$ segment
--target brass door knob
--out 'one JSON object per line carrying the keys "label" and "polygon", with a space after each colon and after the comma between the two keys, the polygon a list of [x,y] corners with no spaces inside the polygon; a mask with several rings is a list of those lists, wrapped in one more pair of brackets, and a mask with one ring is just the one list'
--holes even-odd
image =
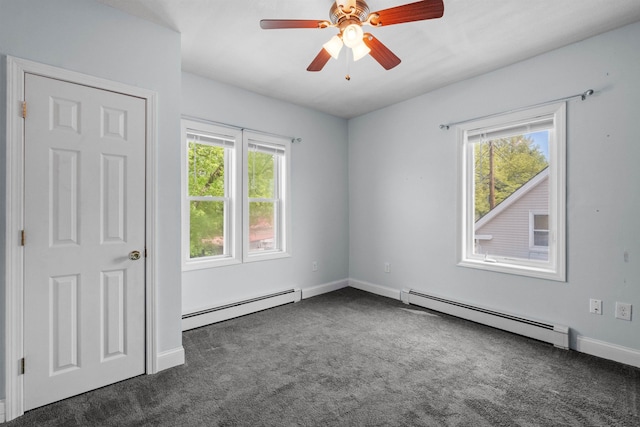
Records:
{"label": "brass door knob", "polygon": [[135,250],[129,253],[129,259],[134,261],[140,259],[141,255],[140,251]]}

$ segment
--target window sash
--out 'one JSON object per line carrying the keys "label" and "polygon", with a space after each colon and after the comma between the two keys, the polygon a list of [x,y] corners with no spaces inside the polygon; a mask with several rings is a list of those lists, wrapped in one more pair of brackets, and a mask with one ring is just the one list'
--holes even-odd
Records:
{"label": "window sash", "polygon": [[[243,258],[245,262],[289,256],[290,240],[289,231],[290,225],[289,213],[290,209],[289,202],[289,161],[290,140],[269,135],[263,135],[245,131],[244,137],[245,141],[245,188],[244,201],[245,217],[244,224],[245,236],[243,237],[244,245]],[[270,197],[250,197],[248,155],[252,152],[264,153],[273,156],[273,193],[268,195]],[[273,241],[269,248],[257,247],[250,240],[250,209],[253,203],[267,203],[272,205],[273,209],[272,223],[273,227]]]}
{"label": "window sash", "polygon": [[[200,134],[187,133],[187,143],[186,148],[189,149],[190,144],[196,144],[206,145],[224,148],[223,161],[224,165],[223,180],[223,190],[224,196],[194,196],[190,194],[188,188],[186,198],[190,209],[191,202],[197,201],[210,202],[223,202],[223,226],[222,228],[223,250],[222,254],[209,256],[195,257],[191,257],[191,250],[189,250],[187,257],[187,261],[197,260],[199,261],[226,258],[231,256],[233,242],[230,238],[231,232],[231,226],[229,213],[231,208],[229,195],[230,191],[231,164],[230,159],[231,156],[230,149],[234,147],[233,140],[228,144],[222,143],[218,143],[219,139]],[[190,214],[187,220],[190,237],[192,227]]]}
{"label": "window sash", "polygon": [[273,198],[264,198],[248,197],[249,207],[253,203],[269,203],[273,204],[273,230],[274,234],[273,238],[274,242],[273,246],[270,250],[258,249],[249,247],[248,251],[249,255],[258,253],[262,254],[270,252],[278,252],[283,251],[281,231],[283,228],[281,210],[283,202],[281,198],[282,190],[282,164],[285,154],[284,148],[273,145],[262,143],[257,143],[251,140],[248,145],[249,151],[274,155],[273,169]]}

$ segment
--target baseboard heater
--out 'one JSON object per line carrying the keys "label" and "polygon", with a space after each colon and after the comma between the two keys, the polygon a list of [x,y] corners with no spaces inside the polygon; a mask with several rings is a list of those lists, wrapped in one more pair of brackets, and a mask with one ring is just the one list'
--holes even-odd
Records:
{"label": "baseboard heater", "polygon": [[553,344],[554,346],[565,349],[569,349],[569,327],[551,324],[536,320],[528,319],[479,307],[426,294],[411,290],[403,290],[401,296],[403,302],[423,307],[493,327]]}
{"label": "baseboard heater", "polygon": [[293,302],[297,302],[301,300],[301,289],[290,289],[283,291],[269,294],[227,304],[182,315],[182,330],[184,331],[245,315]]}

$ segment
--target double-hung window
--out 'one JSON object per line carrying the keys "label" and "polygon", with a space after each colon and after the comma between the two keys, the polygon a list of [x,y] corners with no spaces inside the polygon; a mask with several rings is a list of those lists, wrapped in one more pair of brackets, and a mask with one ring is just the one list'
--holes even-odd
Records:
{"label": "double-hung window", "polygon": [[197,121],[182,119],[183,148],[183,269],[189,270],[284,257],[290,254],[290,202],[289,198],[290,140],[284,138]]}
{"label": "double-hung window", "polygon": [[469,267],[561,281],[565,281],[565,133],[565,104],[553,104],[463,123],[459,127],[460,166],[459,205],[459,265]]}
{"label": "double-hung window", "polygon": [[244,207],[244,261],[250,261],[275,258],[286,256],[290,247],[290,234],[287,227],[289,214],[289,149],[291,142],[286,139],[252,132],[244,131],[245,170]]}
{"label": "double-hung window", "polygon": [[238,242],[240,211],[238,207],[239,166],[238,155],[242,142],[241,131],[233,129],[184,119],[182,123],[184,165],[183,188],[184,199],[183,212],[183,267],[187,269],[200,268],[217,265],[226,265],[239,262],[240,249]]}

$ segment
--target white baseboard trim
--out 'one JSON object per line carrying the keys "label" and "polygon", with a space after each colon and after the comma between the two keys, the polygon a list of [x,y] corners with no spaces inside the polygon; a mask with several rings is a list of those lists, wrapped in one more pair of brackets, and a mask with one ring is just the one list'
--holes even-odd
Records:
{"label": "white baseboard trim", "polygon": [[633,349],[578,335],[577,338],[576,351],[582,352],[588,354],[602,358],[633,366],[640,368],[640,350]]}
{"label": "white baseboard trim", "polygon": [[2,400],[0,402],[0,423],[4,423],[6,421],[5,414],[5,402],[6,401]]}
{"label": "white baseboard trim", "polygon": [[302,289],[302,299],[305,299],[344,288],[349,286],[349,280],[347,279],[331,282],[308,288]]}
{"label": "white baseboard trim", "polygon": [[301,289],[291,289],[269,295],[264,295],[228,304],[199,312],[183,315],[182,322],[182,331],[186,331],[192,329],[227,320],[293,302],[297,302],[301,300]]}
{"label": "white baseboard trim", "polygon": [[157,372],[181,365],[185,363],[185,353],[184,349],[181,345],[180,347],[158,353],[156,362]]}
{"label": "white baseboard trim", "polygon": [[394,289],[383,286],[372,284],[367,282],[349,279],[349,286],[358,289],[375,294],[386,297],[398,300],[402,299],[401,298],[401,291],[397,289]]}

